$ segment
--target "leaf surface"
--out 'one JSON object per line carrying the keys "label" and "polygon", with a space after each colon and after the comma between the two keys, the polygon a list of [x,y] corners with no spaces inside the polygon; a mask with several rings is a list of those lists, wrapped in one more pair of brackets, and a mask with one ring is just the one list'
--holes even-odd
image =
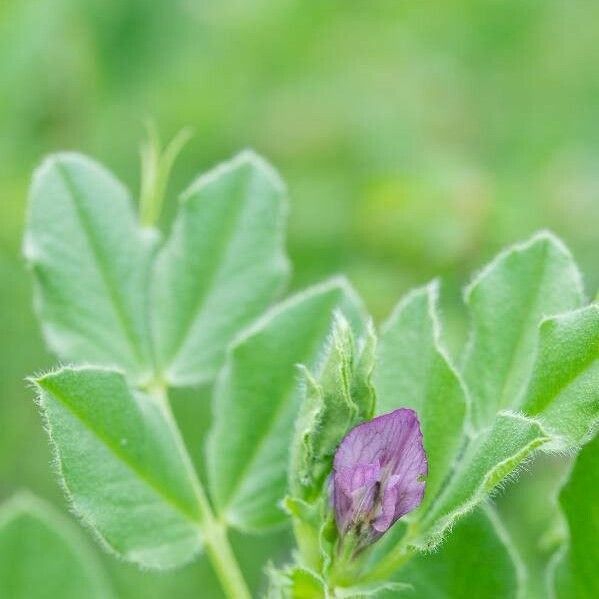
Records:
{"label": "leaf surface", "polygon": [[522,582],[520,596],[524,599],[546,599],[550,596],[547,584],[547,567],[556,550],[564,540],[562,520],[557,501],[557,496],[567,474],[570,470],[568,461],[563,455],[548,453],[535,456],[533,463],[519,474],[517,482],[512,484],[496,497],[494,503],[498,515],[523,563],[526,575]]}
{"label": "leaf surface", "polygon": [[153,308],[152,317],[158,361],[164,377],[171,385],[196,384],[213,378],[224,357],[225,347],[235,334],[262,313],[280,291],[288,276],[289,266],[283,247],[283,220],[286,212],[285,191],[284,185],[272,167],[253,153],[245,152],[198,178],[183,195],[181,205],[169,239],[157,257],[153,287]]}
{"label": "leaf surface", "polygon": [[[395,578],[413,586],[413,592],[406,592],[405,597],[425,597],[429,599],[461,599],[465,597],[495,597],[505,599],[516,598],[518,588],[518,570],[509,546],[509,542],[496,519],[485,510],[477,509],[472,514],[460,521],[441,548],[434,553],[418,555],[397,572]],[[388,594],[389,599],[395,595]]]}
{"label": "leaf surface", "polygon": [[554,437],[553,446],[559,449],[567,449],[584,441],[593,429],[599,418],[599,305],[593,304],[582,309],[547,319],[541,324],[539,351],[523,407],[525,413],[540,419],[545,429],[551,432]]}
{"label": "leaf surface", "polygon": [[72,524],[50,506],[28,494],[21,493],[0,507],[0,596],[9,599],[79,599],[83,597],[91,599],[109,599],[113,597],[100,566],[95,557]]}
{"label": "leaf surface", "polygon": [[150,568],[165,568],[177,566],[189,561],[200,548],[200,534],[201,516],[195,491],[196,479],[181,441],[163,409],[154,397],[131,389],[122,374],[109,370],[64,368],[34,380],[39,391],[39,402],[44,416],[64,487],[75,510],[109,548],[126,559]]}
{"label": "leaf surface", "polygon": [[47,343],[64,360],[78,363],[85,362],[108,366],[118,366],[137,378],[146,378],[151,370],[150,339],[148,320],[148,289],[151,261],[157,238],[155,231],[138,227],[128,191],[109,172],[92,160],[78,154],[67,153],[50,156],[36,172],[30,192],[24,252],[34,275],[36,307]]}
{"label": "leaf surface", "polygon": [[388,320],[382,327],[375,373],[378,413],[388,412],[401,407],[413,408],[419,416],[429,467],[424,501],[421,509],[425,509],[435,496],[452,467],[463,442],[462,435],[466,410],[466,401],[464,389],[441,344],[439,319],[437,313],[437,284],[433,283],[427,287],[415,290],[399,303]]}
{"label": "leaf surface", "polygon": [[556,237],[548,233],[539,233],[527,242],[507,249],[481,271],[466,291],[466,301],[471,315],[471,332],[463,366],[463,375],[472,399],[472,420],[475,428],[487,427],[501,409],[517,409],[522,387],[526,385],[535,356],[539,323],[543,318],[580,307],[584,298],[580,274],[570,252]]}
{"label": "leaf surface", "polygon": [[557,563],[554,580],[556,599],[593,599],[599,596],[599,575],[596,567],[599,562],[599,494],[599,434],[584,447],[578,456],[570,478],[561,491],[559,501],[567,522],[569,533],[569,544]]}
{"label": "leaf surface", "polygon": [[584,308],[549,318],[543,321],[539,338],[539,348],[530,383],[521,401],[524,414],[504,412],[497,415],[492,425],[474,433],[447,484],[422,518],[421,527],[432,543],[451,525],[454,519],[465,513],[484,498],[487,494],[539,448],[544,451],[572,450],[589,437],[599,421],[599,306],[594,304]]}

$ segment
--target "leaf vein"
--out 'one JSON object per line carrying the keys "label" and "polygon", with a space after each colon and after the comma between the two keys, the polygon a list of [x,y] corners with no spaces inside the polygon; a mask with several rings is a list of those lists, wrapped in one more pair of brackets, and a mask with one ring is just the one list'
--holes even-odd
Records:
{"label": "leaf vein", "polygon": [[72,200],[75,211],[84,231],[91,250],[96,260],[100,277],[105,286],[111,300],[111,304],[124,332],[128,343],[133,351],[135,357],[139,362],[143,362],[140,350],[137,344],[134,331],[128,317],[121,297],[109,274],[109,270],[103,255],[94,234],[93,227],[89,221],[81,205],[81,195],[68,171],[64,165],[57,161],[57,169],[68,193]]}
{"label": "leaf vein", "polygon": [[[160,486],[153,478],[137,466],[113,443],[109,439],[102,435],[94,428],[92,423],[88,422],[84,416],[72,406],[66,397],[57,389],[47,381],[38,380],[37,384],[48,392],[54,397],[89,431],[123,464],[127,467],[144,483],[157,495],[178,512],[182,514],[186,519],[191,521],[197,526],[199,526],[199,518],[185,506],[175,497],[166,492]],[[53,441],[59,454],[62,453],[56,440]]]}

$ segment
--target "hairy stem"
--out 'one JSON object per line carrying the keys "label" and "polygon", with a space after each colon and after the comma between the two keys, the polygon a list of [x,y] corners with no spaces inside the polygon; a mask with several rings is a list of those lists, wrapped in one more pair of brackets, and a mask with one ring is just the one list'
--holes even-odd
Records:
{"label": "hairy stem", "polygon": [[204,488],[197,475],[185,446],[178,426],[173,415],[168,398],[166,387],[161,384],[155,384],[147,389],[161,408],[174,437],[179,445],[181,454],[193,485],[201,516],[200,527],[204,546],[217,576],[226,595],[230,599],[251,599],[250,593],[237,560],[227,537],[225,526],[218,520],[214,513]]}

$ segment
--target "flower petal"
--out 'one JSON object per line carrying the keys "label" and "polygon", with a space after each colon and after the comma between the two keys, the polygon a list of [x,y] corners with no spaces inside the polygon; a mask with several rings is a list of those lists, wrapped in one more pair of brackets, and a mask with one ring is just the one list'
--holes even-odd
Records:
{"label": "flower petal", "polygon": [[417,415],[413,410],[402,408],[389,413],[379,416],[352,429],[344,438],[338,448],[334,458],[333,487],[333,501],[338,528],[344,534],[351,526],[356,525],[356,530],[362,531],[366,528],[370,542],[377,539],[399,518],[416,508],[422,501],[425,485],[423,478],[429,472]]}

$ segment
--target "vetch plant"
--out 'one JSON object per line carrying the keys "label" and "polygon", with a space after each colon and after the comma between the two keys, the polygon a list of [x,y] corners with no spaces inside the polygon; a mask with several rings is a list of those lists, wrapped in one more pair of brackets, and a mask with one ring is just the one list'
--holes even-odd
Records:
{"label": "vetch plant", "polygon": [[[274,555],[263,590],[270,598],[299,598],[391,596],[414,589],[419,596],[517,596],[523,570],[497,515],[484,500],[538,451],[574,453],[593,436],[599,412],[599,306],[586,303],[580,275],[569,251],[552,234],[542,233],[503,252],[476,276],[464,295],[472,327],[464,356],[454,360],[444,347],[436,281],[405,296],[377,333],[349,282],[337,277],[280,301],[289,268],[284,252],[285,188],[266,161],[248,152],[200,177],[185,191],[171,231],[165,237],[156,226],[169,169],[183,140],[179,137],[162,153],[155,142],[144,150],[140,215],[136,218],[129,193],[102,166],[77,154],[61,154],[48,158],[36,172],[31,189],[24,252],[33,274],[36,307],[46,340],[65,365],[33,379],[61,481],[72,508],[107,549],[142,568],[177,568],[205,550],[229,598],[251,597],[226,534],[230,528],[252,536],[286,524],[292,528],[296,546],[286,558]],[[168,388],[211,383],[214,419],[206,443],[207,486],[198,478],[169,406]],[[577,571],[580,552],[573,527],[560,555],[561,570]],[[569,576],[551,576],[551,592],[565,598]],[[565,492],[563,503],[571,521],[573,497]],[[476,577],[457,575],[469,567],[477,567]]]}

